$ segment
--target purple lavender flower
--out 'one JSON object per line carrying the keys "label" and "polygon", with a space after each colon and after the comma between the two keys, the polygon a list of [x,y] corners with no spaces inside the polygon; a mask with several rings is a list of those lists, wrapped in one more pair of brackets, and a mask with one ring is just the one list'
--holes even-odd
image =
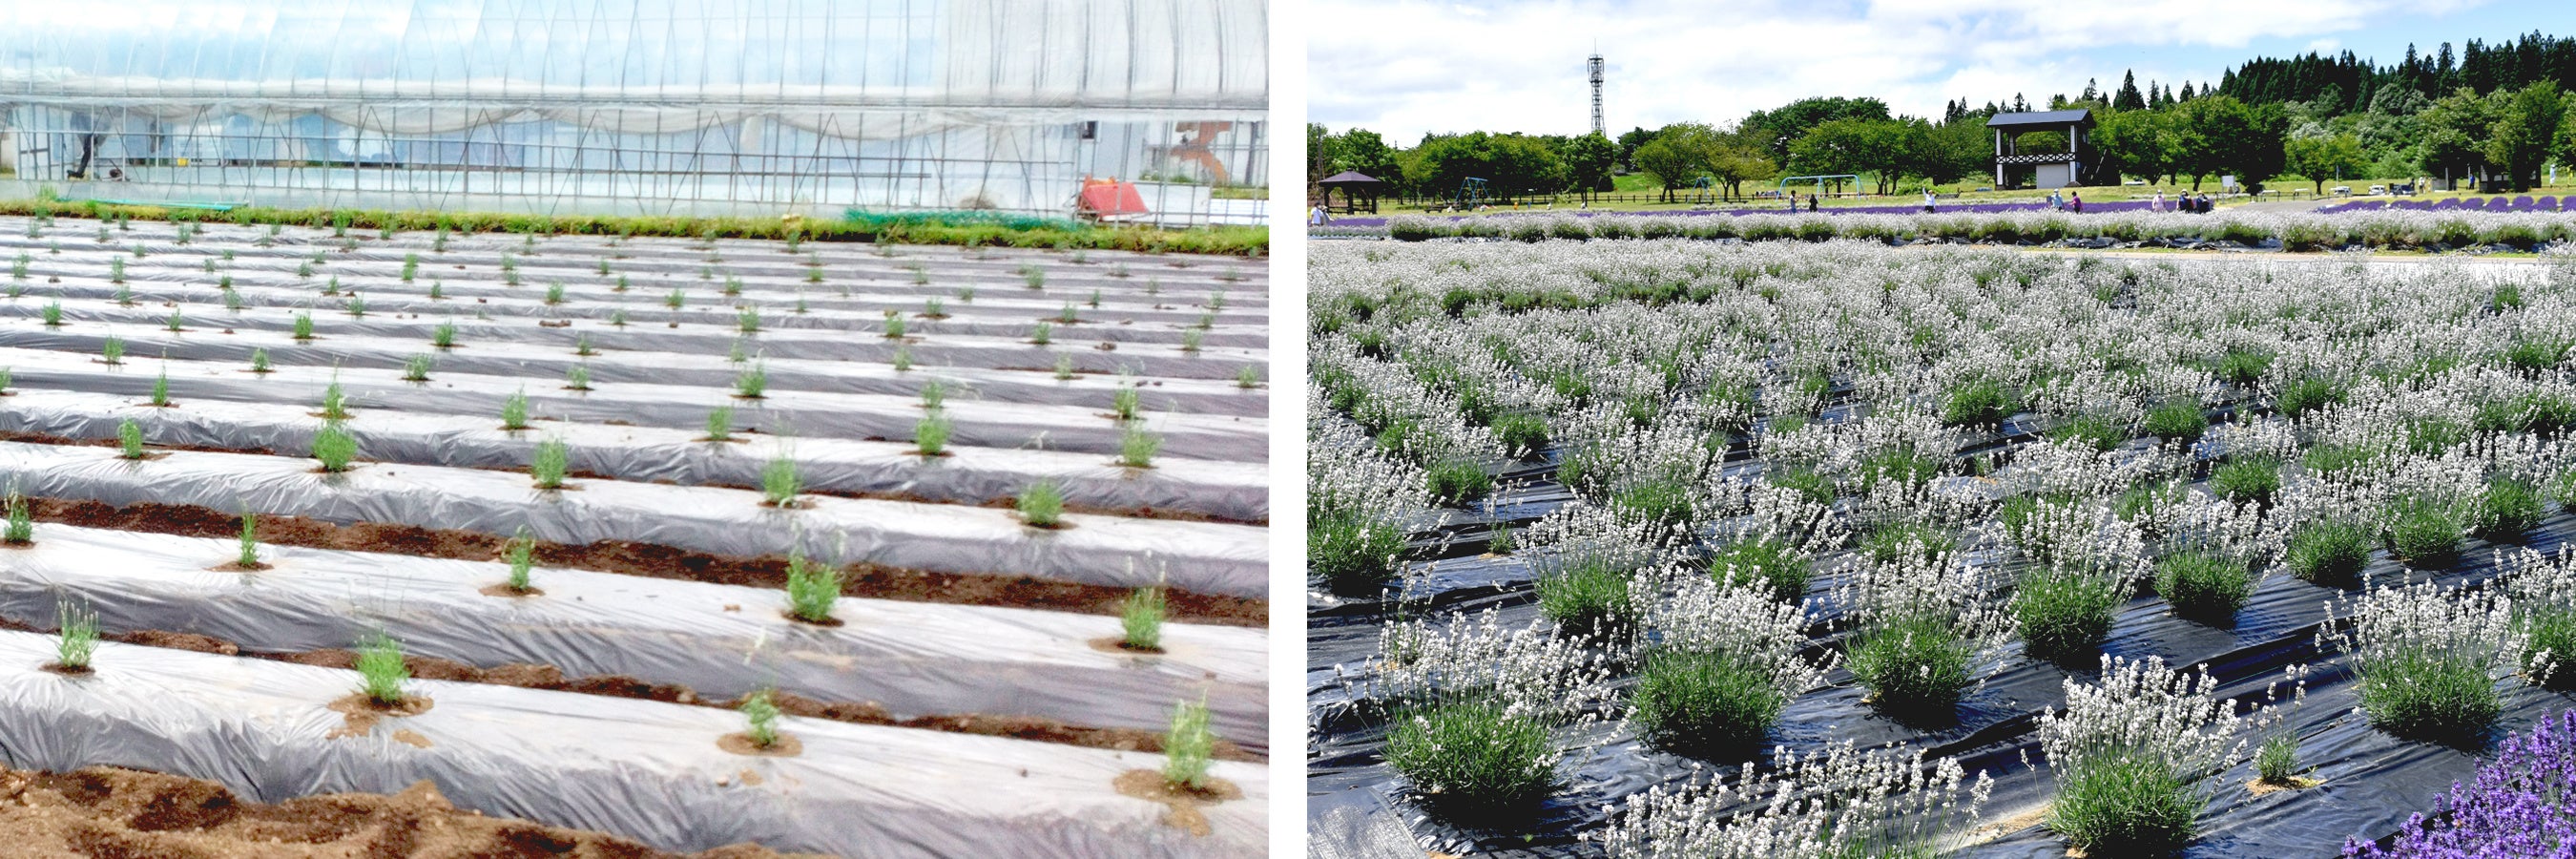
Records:
{"label": "purple lavender flower", "polygon": [[2446,811],[2434,819],[2415,813],[2385,851],[2374,844],[2348,840],[2342,856],[2352,859],[2576,859],[2576,708],[2544,720],[2530,733],[2507,738],[2494,762],[2479,770],[2472,784],[2454,783],[2445,800]]}

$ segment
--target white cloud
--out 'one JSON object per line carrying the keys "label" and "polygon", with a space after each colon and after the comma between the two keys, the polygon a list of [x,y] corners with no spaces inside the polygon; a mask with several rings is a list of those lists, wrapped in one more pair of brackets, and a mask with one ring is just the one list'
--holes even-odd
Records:
{"label": "white cloud", "polygon": [[2116,89],[2122,69],[2135,69],[2140,81],[2209,81],[2221,70],[2182,53],[2242,47],[2256,40],[2319,40],[2398,15],[2442,14],[2483,0],[2274,0],[2251,10],[2243,0],[2144,0],[2043,4],[2014,0],[1743,0],[1721,4],[1681,0],[1498,0],[1464,16],[1453,0],[1312,0],[1309,52],[1310,115],[1329,126],[1367,126],[1409,146],[1424,132],[1480,129],[1577,134],[1588,126],[1589,96],[1583,61],[1596,39],[1609,63],[1605,95],[1612,131],[1684,120],[1730,121],[1751,111],[1815,95],[1873,95],[1903,114],[1936,115],[1951,98],[2046,100],[2051,93],[2076,94],[2090,77],[2106,90]]}

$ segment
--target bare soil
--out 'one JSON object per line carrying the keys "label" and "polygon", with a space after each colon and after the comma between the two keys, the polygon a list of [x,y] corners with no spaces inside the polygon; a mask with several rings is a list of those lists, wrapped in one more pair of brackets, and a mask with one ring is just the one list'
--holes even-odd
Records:
{"label": "bare soil", "polygon": [[1114,779],[1113,786],[1121,794],[1164,804],[1167,808],[1163,823],[1202,838],[1212,833],[1211,823],[1198,808],[1242,798],[1241,789],[1227,780],[1209,777],[1205,787],[1196,789],[1170,784],[1160,772],[1149,770],[1130,770]]}
{"label": "bare soil", "polygon": [[[1117,616],[1127,589],[991,574],[940,573],[860,563],[843,567],[842,592],[847,596],[907,601],[1029,608]],[[787,558],[781,554],[750,557],[713,554],[639,542],[607,541],[580,545],[538,542],[534,552],[539,565],[772,589],[785,587]],[[480,561],[499,559],[507,538],[468,531],[365,522],[341,525],[307,517],[261,516],[259,524],[262,543]],[[141,503],[119,507],[96,501],[32,497],[29,508],[35,519],[79,526],[198,537],[237,538],[239,530],[238,514],[199,506]],[[1267,625],[1267,601],[1170,589],[1165,592],[1171,621],[1257,628]]]}
{"label": "bare soil", "polygon": [[[426,780],[393,795],[357,793],[317,795],[267,805],[239,798],[215,782],[123,768],[93,767],[65,773],[0,769],[0,831],[8,834],[0,853],[10,857],[78,857],[82,859],[251,859],[507,859],[545,857],[580,859],[653,859],[681,856],[614,835],[555,827],[456,809]],[[694,855],[707,859],[763,859],[783,855],[756,845],[739,843]]]}

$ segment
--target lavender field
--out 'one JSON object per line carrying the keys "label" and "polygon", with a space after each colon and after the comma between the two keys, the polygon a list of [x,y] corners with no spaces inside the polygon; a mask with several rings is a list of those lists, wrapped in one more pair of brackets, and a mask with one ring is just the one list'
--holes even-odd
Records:
{"label": "lavender field", "polygon": [[[1441,854],[1662,857],[2558,855],[2571,824],[2560,787],[2576,670],[2576,265],[2553,251],[2522,261],[2373,262],[2357,257],[2102,258],[1986,248],[1891,249],[1907,229],[2176,233],[2213,224],[2320,246],[2550,245],[2576,226],[2560,215],[2396,211],[2325,216],[2172,214],[1476,219],[1448,229],[1522,241],[1322,242],[1310,258],[1308,828],[1316,856]],[[1809,241],[1697,242],[1757,228]]]}

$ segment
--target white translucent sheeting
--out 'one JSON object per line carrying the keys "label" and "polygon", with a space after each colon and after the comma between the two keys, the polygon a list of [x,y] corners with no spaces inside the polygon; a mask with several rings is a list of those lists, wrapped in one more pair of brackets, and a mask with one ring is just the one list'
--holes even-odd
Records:
{"label": "white translucent sheeting", "polygon": [[[897,495],[941,502],[975,504],[1011,497],[1040,481],[1053,481],[1068,503],[1081,507],[1186,511],[1241,521],[1267,519],[1268,470],[1260,464],[1172,458],[1160,460],[1154,469],[1129,469],[1080,453],[1002,448],[958,447],[946,459],[924,460],[903,443],[820,438],[792,439],[746,432],[734,443],[705,442],[702,431],[542,421],[533,430],[504,431],[494,417],[409,413],[353,420],[347,426],[367,456],[383,461],[470,468],[521,469],[531,463],[536,445],[548,439],[566,442],[570,469],[627,481],[754,486],[772,457],[791,456],[805,485],[816,490]],[[24,388],[11,392],[0,429],[68,438],[114,439],[123,421],[134,420],[152,443],[179,447],[306,451],[319,424],[298,409],[281,409],[272,403],[195,400],[176,408],[150,407],[133,395]]]}
{"label": "white translucent sheeting", "polygon": [[114,448],[0,443],[0,482],[32,496],[97,500],[114,505],[150,502],[309,517],[335,522],[375,522],[513,535],[523,528],[540,540],[572,544],[628,540],[721,554],[750,556],[796,551],[816,560],[871,563],[936,572],[1018,575],[1111,587],[1143,587],[1160,583],[1195,592],[1259,598],[1267,596],[1267,529],[1262,527],[1065,514],[1065,530],[1033,530],[1009,510],[808,496],[801,510],[761,507],[759,492],[580,479],[561,491],[536,491],[525,474],[416,465],[362,464],[340,475],[318,473],[312,460],[245,454],[170,451],[143,462],[122,460]]}
{"label": "white translucent sheeting", "polygon": [[713,700],[771,688],[832,702],[873,702],[900,718],[948,714],[1044,717],[1079,726],[1164,730],[1175,702],[1205,698],[1216,734],[1257,751],[1266,748],[1265,634],[1257,629],[1166,624],[1161,655],[1132,655],[1095,646],[1122,635],[1119,618],[1036,610],[858,599],[836,603],[837,628],[787,620],[783,594],[775,590],[543,567],[531,572],[540,596],[496,596],[482,591],[507,580],[506,564],[274,546],[259,549],[270,569],[249,574],[212,569],[237,558],[235,542],[42,524],[28,548],[0,550],[0,617],[40,627],[53,626],[58,598],[94,608],[105,633],[148,629],[210,635],[262,653],[344,648],[375,632],[387,633],[411,653],[489,667],[510,663],[552,665],[571,677],[615,675],[686,686]]}
{"label": "white translucent sheeting", "polygon": [[73,6],[14,10],[9,64],[0,65],[0,92],[31,103],[115,103],[176,121],[214,109],[271,119],[316,112],[357,128],[400,134],[436,133],[524,119],[522,112],[611,132],[663,134],[727,125],[758,114],[798,128],[871,136],[932,132],[956,124],[1033,124],[1177,114],[1191,119],[1259,121],[1267,109],[1267,4],[1262,0],[898,0],[767,2],[751,0],[619,0],[582,4],[388,4],[350,0],[207,0],[193,3],[135,3],[110,16]]}
{"label": "white translucent sheeting", "polygon": [[[776,435],[912,440],[925,415],[915,397],[772,390],[758,401],[737,399],[718,387],[597,382],[590,392],[569,391],[550,379],[431,370],[427,382],[405,382],[398,370],[279,366],[266,375],[251,374],[242,363],[143,359],[130,352],[123,365],[111,366],[79,353],[0,347],[0,367],[11,368],[13,384],[132,395],[145,394],[167,369],[172,397],[297,404],[294,408],[315,409],[330,383],[341,383],[352,411],[498,414],[503,401],[524,391],[534,413],[587,422],[616,421],[673,428],[700,427],[712,406],[736,406],[738,426],[757,425]],[[952,445],[1037,448],[1094,453],[1109,463],[1119,454],[1125,429],[1102,408],[1032,405],[959,399],[944,406]],[[1234,416],[1143,413],[1137,422],[1163,440],[1159,455],[1259,463],[1267,460],[1266,419]]]}
{"label": "white translucent sheeting", "polygon": [[1165,806],[1116,793],[1112,781],[1125,772],[1159,767],[1160,757],[1042,743],[786,717],[780,725],[803,746],[793,757],[736,755],[719,747],[718,738],[744,729],[740,714],[710,708],[466,683],[414,682],[409,690],[434,702],[418,715],[385,719],[353,736],[330,703],[350,696],[360,680],[355,672],[159,648],[101,644],[89,676],[66,677],[41,669],[55,659],[52,636],[0,632],[0,752],[13,767],[62,771],[109,764],[208,779],[263,803],[327,792],[396,792],[425,778],[461,808],[628,836],[665,849],[697,851],[748,840],[780,849],[865,857],[1232,857],[1260,855],[1266,847],[1266,766],[1217,761],[1211,774],[1240,786],[1245,798],[1202,809],[1214,831],[1200,838],[1162,823]]}

